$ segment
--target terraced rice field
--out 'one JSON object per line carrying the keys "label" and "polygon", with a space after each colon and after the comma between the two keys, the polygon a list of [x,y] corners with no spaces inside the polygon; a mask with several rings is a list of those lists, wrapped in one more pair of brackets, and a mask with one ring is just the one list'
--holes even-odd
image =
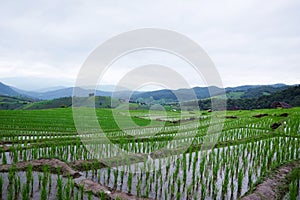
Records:
{"label": "terraced rice field", "polygon": [[[78,135],[72,116],[72,109],[64,109],[0,111],[0,135],[1,139],[0,150],[0,199],[48,199],[137,199],[141,198],[150,199],[236,199],[260,192],[261,184],[266,183],[268,178],[275,176],[282,166],[289,164],[285,171],[287,176],[281,176],[280,182],[276,183],[276,198],[293,199],[299,199],[300,189],[299,163],[300,157],[300,108],[241,111],[227,111],[224,125],[221,131],[207,133],[209,127],[218,126],[218,123],[211,124],[211,113],[204,112],[167,112],[167,116],[163,117],[163,113],[156,111],[149,116],[147,111],[132,111],[130,116],[121,110],[116,111],[119,120],[124,122],[121,129],[115,121],[111,109],[97,109],[96,112],[99,123],[109,141],[102,139],[103,135],[93,131],[86,135],[84,143]],[[90,152],[87,143],[98,152],[97,156]],[[129,153],[124,156],[120,156],[121,149]],[[127,120],[133,120],[136,125],[126,124]],[[179,121],[181,114],[185,120]],[[218,110],[212,114],[218,116]]]}

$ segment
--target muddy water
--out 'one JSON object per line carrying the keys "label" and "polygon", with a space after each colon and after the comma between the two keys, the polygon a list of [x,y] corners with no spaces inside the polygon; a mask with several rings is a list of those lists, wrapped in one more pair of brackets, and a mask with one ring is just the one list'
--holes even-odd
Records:
{"label": "muddy water", "polygon": [[[146,196],[161,199],[167,198],[168,199],[176,198],[176,193],[180,194],[181,199],[191,198],[202,199],[201,192],[203,189],[206,194],[206,199],[220,199],[224,198],[229,199],[237,199],[249,190],[249,173],[252,172],[251,179],[253,184],[261,175],[261,160],[266,159],[257,152],[249,152],[247,148],[248,144],[244,144],[216,149],[203,152],[193,152],[190,157],[189,153],[185,154],[186,158],[186,182],[184,185],[183,176],[183,154],[177,155],[166,158],[156,159],[150,162],[140,163],[128,166],[122,166],[110,169],[104,168],[96,171],[97,173],[90,171],[86,174],[88,178],[107,186],[125,192],[129,192],[128,185],[129,171],[133,172],[132,179],[131,193],[135,195]],[[224,155],[233,156],[236,150],[239,154],[238,158],[229,158],[230,162],[233,163],[233,169],[230,169],[229,176],[229,181],[226,190],[226,194],[222,195],[222,187],[225,175],[226,167],[230,168],[229,164],[221,156],[224,150]],[[275,139],[254,142],[250,145],[264,147],[269,141],[271,149],[275,148]],[[244,168],[242,179],[241,190],[238,192],[238,173],[240,168]],[[201,177],[200,166],[202,159],[206,160],[204,173]],[[175,180],[174,173],[176,170],[176,160],[181,160],[178,174]],[[213,180],[213,167],[219,163],[217,177]],[[141,173],[141,169],[156,169],[154,173],[150,171],[148,179],[146,173]],[[278,152],[275,151],[271,157],[271,161],[274,162]],[[281,138],[279,143],[285,143],[289,141],[286,138]],[[121,172],[125,170],[123,181],[121,179]],[[165,165],[170,162],[170,166],[168,171]],[[195,172],[193,175],[193,164],[195,162]],[[235,171],[231,179],[231,170]],[[116,181],[115,180],[116,171],[118,171]],[[236,168],[238,162],[239,169]],[[233,184],[233,190],[230,189]],[[157,171],[159,168],[162,171]],[[194,182],[192,177],[195,177]],[[242,156],[244,153],[244,159]],[[218,153],[219,157],[216,156]]]}
{"label": "muddy water", "polygon": [[[261,170],[262,161],[267,158],[262,156],[260,151],[266,151],[270,152],[273,149],[277,150],[275,145],[284,145],[288,146],[286,154],[296,156],[296,152],[291,152],[292,148],[289,146],[291,139],[287,138],[274,138],[246,144],[236,145],[207,151],[190,153],[185,154],[187,170],[186,171],[187,178],[185,184],[183,180],[184,174],[183,165],[184,155],[180,154],[166,158],[151,160],[149,158],[148,162],[127,166],[121,166],[116,168],[112,168],[109,174],[109,169],[105,168],[98,170],[96,174],[89,170],[86,177],[107,186],[127,193],[129,189],[128,181],[129,177],[129,171],[133,172],[132,181],[131,193],[137,195],[150,197],[160,199],[167,199],[176,198],[176,194],[181,194],[180,199],[193,198],[199,199],[203,196],[201,191],[205,191],[205,195],[206,199],[220,199],[224,198],[229,199],[236,199],[249,190],[248,177],[250,170],[253,172],[251,179],[254,183],[261,174]],[[226,194],[222,197],[222,187],[226,171],[226,167],[230,168],[231,162],[234,171],[232,179],[230,172],[228,185],[226,189]],[[243,175],[241,190],[238,195],[238,172],[241,168],[245,168]],[[157,171],[149,173],[149,177],[146,173],[140,173],[143,167],[151,171],[153,168]],[[202,176],[200,172],[201,160],[205,160],[205,169]],[[217,175],[217,177],[213,178],[213,170],[215,165],[219,165]],[[49,198],[55,199],[53,193],[57,193],[53,186],[50,192]],[[6,152],[8,163],[12,161],[12,157],[11,153]],[[279,152],[274,151],[271,157],[272,163]],[[176,164],[179,159],[180,163],[178,174],[176,174]],[[5,177],[4,183],[8,184],[7,173],[3,173],[2,176]],[[114,172],[118,169],[118,175],[115,183]],[[125,170],[124,177],[121,182],[121,172]],[[164,166],[170,163],[169,169],[159,166]],[[54,174],[52,182],[55,186],[56,182]],[[39,198],[40,193],[37,189],[35,194]],[[193,163],[195,163],[195,172],[193,175]],[[270,145],[268,149],[264,149],[267,143]],[[24,183],[26,180],[22,178],[21,182]],[[160,174],[156,169],[161,169]],[[232,191],[230,185],[234,185]],[[35,182],[39,179],[35,177]],[[175,174],[179,178],[174,178]],[[195,176],[195,182],[192,181]],[[238,169],[234,168],[239,165]],[[3,188],[7,188],[6,184]],[[258,146],[261,149],[257,150]],[[225,156],[222,156],[223,152]]]}
{"label": "muddy water", "polygon": [[[49,187],[49,183],[48,181],[47,188],[47,199],[50,200],[55,200],[59,197],[56,196],[57,192],[57,175],[51,174],[48,175],[51,177],[52,181],[51,187]],[[33,172],[33,181],[34,179],[33,186],[33,190],[32,197],[29,198],[32,199],[37,200],[41,199],[41,187],[39,187],[39,182],[38,175],[42,176],[43,178],[43,173],[37,172]],[[14,195],[14,199],[22,199],[22,188],[26,183],[26,172],[16,172],[14,177],[20,177],[21,187],[20,186],[20,191],[16,196],[14,191],[13,190]],[[0,175],[3,179],[3,184],[2,191],[3,189],[2,199],[8,199],[8,186],[9,182],[8,177],[8,173],[0,173]],[[80,198],[80,191],[76,187],[74,188],[73,197],[75,197],[77,193]],[[63,188],[63,192],[65,186],[67,182],[67,178],[61,177],[62,178]],[[83,195],[83,199],[86,200],[88,199],[88,196],[85,192]],[[92,195],[92,199],[100,199],[98,198],[97,198]],[[14,185],[11,187],[14,188]]]}

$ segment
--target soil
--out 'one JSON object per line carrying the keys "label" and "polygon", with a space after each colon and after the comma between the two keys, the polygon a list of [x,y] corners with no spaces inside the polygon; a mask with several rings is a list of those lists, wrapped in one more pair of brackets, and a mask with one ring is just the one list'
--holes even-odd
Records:
{"label": "soil", "polygon": [[226,116],[226,118],[231,119],[236,119],[238,117],[236,116]]}
{"label": "soil", "polygon": [[281,191],[282,185],[288,184],[288,176],[294,169],[299,168],[300,168],[300,160],[285,164],[275,170],[269,177],[265,177],[262,183],[258,184],[255,188],[252,193],[248,194],[241,198],[241,200],[254,200],[273,199],[281,199],[284,195],[285,191]]}
{"label": "soil", "polygon": [[282,123],[275,123],[271,125],[272,130],[274,130],[278,128],[281,124]]}
{"label": "soil", "polygon": [[[47,165],[50,169],[52,173],[57,173],[57,169],[60,168],[60,170],[63,176],[67,176],[69,175],[73,177],[74,178],[80,177],[81,175],[79,172],[74,170],[68,165],[64,162],[60,160],[52,158],[53,159],[48,159],[40,158],[42,159],[27,161],[23,162],[19,162],[15,164],[14,164],[15,169],[19,171],[26,170],[29,165],[32,165],[33,170],[36,171],[43,171],[43,167]],[[7,165],[0,165],[0,172],[8,172],[9,168],[11,168],[13,165],[9,164],[5,164]]]}
{"label": "soil", "polygon": [[282,117],[286,117],[290,114],[286,113],[283,113],[278,116]]}
{"label": "soil", "polygon": [[75,184],[79,186],[84,186],[84,190],[87,191],[91,191],[94,195],[99,196],[100,192],[104,192],[107,198],[110,199],[116,199],[118,198],[124,200],[122,199],[131,200],[135,200],[150,199],[148,198],[143,198],[137,197],[133,195],[126,193],[118,191],[115,191],[107,187],[95,182],[94,181],[83,178],[84,179],[75,179]]}
{"label": "soil", "polygon": [[252,116],[256,118],[261,118],[269,115],[267,114],[260,114]]}

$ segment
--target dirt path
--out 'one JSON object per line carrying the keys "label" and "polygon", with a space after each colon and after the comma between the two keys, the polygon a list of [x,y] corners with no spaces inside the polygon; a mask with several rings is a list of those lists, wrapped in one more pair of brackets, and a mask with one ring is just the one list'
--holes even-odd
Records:
{"label": "dirt path", "polygon": [[280,191],[280,187],[285,184],[288,184],[288,180],[287,177],[294,169],[299,168],[300,168],[300,160],[296,161],[294,161],[290,163],[285,164],[275,170],[269,176],[264,178],[263,182],[257,185],[254,190],[251,194],[248,194],[242,197],[241,200],[264,200],[269,199],[267,200],[279,199],[283,197],[283,191]]}
{"label": "dirt path", "polygon": [[[60,160],[52,158],[48,159],[44,158],[42,159],[34,160],[23,162],[19,162],[13,165],[12,164],[0,165],[0,172],[8,172],[11,167],[15,167],[16,171],[25,171],[29,165],[32,165],[32,169],[35,171],[43,171],[43,166],[48,166],[48,167],[52,173],[57,173],[57,169],[60,168],[61,173],[65,177],[69,175],[74,178],[75,184],[78,188],[79,187],[83,186],[86,193],[91,191],[94,195],[99,197],[100,192],[102,191],[106,194],[106,199],[115,199],[130,200],[134,200],[151,199],[149,198],[140,198],[131,194],[126,193],[119,191],[114,190],[106,186],[104,186],[91,180],[84,178],[80,172],[75,170],[66,163]],[[79,161],[76,163],[72,163],[75,165],[83,165],[84,161]]]}
{"label": "dirt path", "polygon": [[[72,169],[69,165],[62,161],[57,159],[37,159],[39,160],[35,160],[20,162],[16,163],[14,166],[18,172],[19,171],[26,170],[29,165],[32,165],[33,170],[36,171],[42,171],[44,166],[48,166],[51,172],[53,173],[57,173],[57,169],[60,168],[60,170],[63,176],[67,176],[68,174],[74,178],[80,177],[82,175],[77,171]],[[13,165],[11,164],[8,164],[4,165],[0,165],[0,172],[8,172],[9,168],[13,167]]]}
{"label": "dirt path", "polygon": [[104,192],[107,198],[110,199],[119,199],[117,198],[124,200],[122,199],[131,200],[139,200],[150,199],[148,198],[143,198],[137,197],[133,195],[126,193],[118,191],[114,191],[111,189],[107,187],[93,181],[81,177],[76,179],[75,180],[75,184],[78,186],[83,186],[85,191],[90,191],[95,195],[99,195],[100,192]]}

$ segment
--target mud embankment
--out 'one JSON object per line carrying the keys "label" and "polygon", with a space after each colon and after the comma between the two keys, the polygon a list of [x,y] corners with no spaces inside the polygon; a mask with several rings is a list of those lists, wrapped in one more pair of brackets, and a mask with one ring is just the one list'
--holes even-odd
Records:
{"label": "mud embankment", "polygon": [[282,191],[282,186],[288,184],[289,184],[288,176],[291,172],[297,168],[300,168],[300,160],[298,160],[283,165],[273,171],[266,177],[265,177],[261,183],[257,185],[251,193],[247,194],[240,199],[243,200],[261,200],[270,199],[268,200],[282,199],[286,191]]}

